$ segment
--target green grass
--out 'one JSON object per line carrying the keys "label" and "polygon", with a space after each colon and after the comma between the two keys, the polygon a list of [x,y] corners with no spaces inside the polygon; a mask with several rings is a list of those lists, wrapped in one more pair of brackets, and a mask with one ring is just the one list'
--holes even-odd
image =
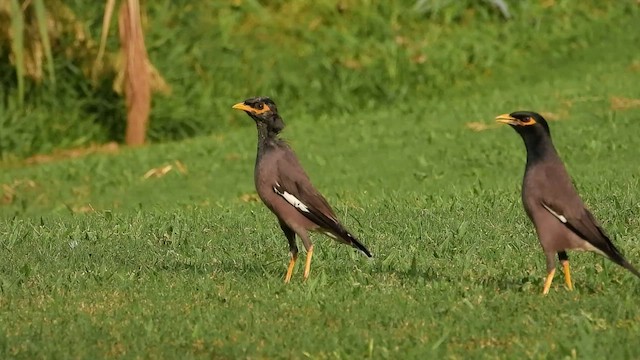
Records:
{"label": "green grass", "polygon": [[[576,291],[565,291],[560,272],[548,297],[540,295],[545,270],[543,253],[521,207],[519,191],[526,153],[519,137],[506,126],[475,132],[464,126],[471,121],[493,125],[493,116],[522,108],[556,114],[560,121],[550,121],[555,143],[586,202],[631,262],[640,266],[640,180],[637,156],[640,108],[612,108],[611,98],[640,99],[638,61],[637,13],[611,12],[596,18],[575,13],[569,35],[503,49],[487,73],[438,92],[421,89],[401,99],[386,102],[381,98],[322,111],[321,103],[330,108],[339,94],[328,94],[324,100],[313,98],[308,110],[302,97],[277,93],[273,95],[288,126],[284,133],[318,188],[326,195],[344,222],[377,256],[371,261],[325,237],[317,236],[311,278],[303,284],[300,264],[290,285],[282,284],[287,262],[287,244],[271,214],[259,202],[243,202],[243,195],[254,193],[252,176],[256,136],[249,117],[231,110],[232,98],[210,113],[206,121],[237,124],[210,136],[35,166],[7,163],[0,168],[0,183],[5,184],[0,226],[0,357],[7,358],[307,358],[638,358],[640,279],[594,254],[570,253]],[[171,171],[163,177],[143,179],[148,169],[182,161],[188,172]],[[255,93],[245,89],[246,94],[233,94],[235,102]],[[348,95],[343,102],[359,100],[358,95]]]}

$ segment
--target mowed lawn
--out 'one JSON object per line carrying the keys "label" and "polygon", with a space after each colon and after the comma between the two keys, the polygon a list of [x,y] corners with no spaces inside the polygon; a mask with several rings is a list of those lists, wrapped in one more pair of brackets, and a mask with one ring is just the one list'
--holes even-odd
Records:
{"label": "mowed lawn", "polygon": [[[492,75],[434,98],[415,96],[391,104],[379,103],[371,110],[333,116],[288,111],[288,104],[274,96],[287,127],[285,134],[317,187],[324,193],[344,223],[369,247],[376,257],[370,261],[353,250],[317,234],[310,280],[302,282],[302,264],[298,264],[291,284],[282,283],[288,260],[287,243],[272,215],[256,199],[252,178],[257,136],[249,118],[230,109],[228,114],[212,114],[211,121],[247,121],[246,127],[185,141],[32,165],[7,164],[0,169],[3,192],[0,228],[0,358],[310,358],[314,359],[507,358],[640,358],[640,280],[621,268],[593,254],[570,253],[575,291],[566,291],[560,270],[548,296],[541,295],[545,272],[544,257],[520,203],[520,189],[526,149],[512,128],[494,124],[494,116],[517,110],[534,110],[547,115],[556,145],[587,204],[631,262],[640,267],[640,86],[640,55],[634,50],[640,40],[635,19],[627,19],[618,26],[600,26],[603,35],[563,57],[553,57],[553,49],[525,57],[518,68],[496,68]],[[162,176],[143,177],[148,170],[169,165],[173,168]]]}

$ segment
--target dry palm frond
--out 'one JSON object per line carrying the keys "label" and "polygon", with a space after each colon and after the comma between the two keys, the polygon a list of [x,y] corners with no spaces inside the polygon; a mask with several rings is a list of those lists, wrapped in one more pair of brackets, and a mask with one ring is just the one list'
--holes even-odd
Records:
{"label": "dry palm frond", "polygon": [[111,20],[115,6],[115,0],[107,0],[104,13],[103,19],[102,30],[99,48],[95,61],[92,67],[92,71],[91,73],[92,79],[95,83],[97,81],[98,73],[101,72],[104,67],[104,57],[109,30]]}
{"label": "dry palm frond", "polygon": [[[88,35],[83,21],[61,0],[9,0],[0,2],[0,44],[12,49],[10,59],[16,70],[20,89],[24,89],[24,79],[28,78],[39,84],[46,74],[50,83],[55,83],[55,77],[53,61],[53,54],[62,54],[80,68],[84,74],[96,83],[102,77],[122,74],[124,68],[118,52],[110,53],[106,48],[108,33],[108,25],[112,17],[115,0],[107,0],[100,46]],[[166,94],[170,94],[170,87],[147,59],[147,63],[151,76],[151,89]],[[123,85],[123,76],[116,76],[113,87],[117,92],[122,93]]]}
{"label": "dry palm frond", "polygon": [[116,0],[106,0],[102,34],[99,48],[86,32],[84,23],[77,18],[73,11],[60,0],[46,0],[46,8],[44,0],[9,0],[0,2],[0,46],[11,47],[10,61],[16,69],[19,103],[23,103],[25,90],[25,77],[39,83],[44,78],[45,66],[51,83],[55,84],[53,53],[62,53],[79,67],[87,77],[91,78],[95,85],[100,77],[116,74],[114,82],[114,91],[125,94],[127,106],[127,132],[125,136],[128,145],[143,145],[151,104],[151,90],[156,90],[166,94],[170,94],[170,88],[149,60],[145,46],[142,23],[144,15],[141,10],[139,0],[123,0],[120,5],[119,28],[121,48],[118,55],[106,52],[106,44],[110,24],[116,4]]}
{"label": "dry palm frond", "polygon": [[[116,92],[125,95],[127,107],[127,126],[125,138],[127,144],[136,146],[144,143],[151,103],[151,90],[159,91],[165,94],[170,94],[170,88],[162,77],[149,60],[144,41],[142,21],[144,15],[141,11],[139,0],[124,0],[120,6],[119,21],[120,49],[120,56],[115,60],[117,72],[113,87]],[[106,6],[103,19],[101,40],[97,56],[92,67],[92,77],[95,83],[98,73],[104,69],[103,60],[111,21],[116,5],[116,0],[106,0]]]}
{"label": "dry palm frond", "polygon": [[50,40],[49,37],[49,33],[47,29],[47,14],[44,3],[44,0],[33,0],[33,3],[36,21],[38,25],[38,29],[42,43],[42,46],[47,59],[47,66],[50,79],[51,83],[55,86],[55,75],[53,63],[53,59]]}
{"label": "dry palm frond", "polygon": [[[110,29],[110,26],[116,4],[116,0],[106,0],[105,12],[103,18],[101,38],[98,53],[92,67],[92,78],[95,83],[99,75],[105,71],[105,66],[104,61],[106,50],[106,45]],[[116,77],[113,83],[113,88],[116,93],[120,94],[124,94],[125,78],[125,68],[123,59],[123,48],[122,48],[116,57],[115,55],[109,64],[116,72]],[[171,92],[171,89],[162,76],[148,58],[144,58],[150,75],[150,85],[152,90],[168,96]],[[141,22],[145,24],[146,17],[140,6],[141,13]]]}
{"label": "dry palm frond", "polygon": [[24,98],[24,76],[25,72],[24,57],[24,39],[23,35],[24,31],[24,20],[22,10],[17,0],[10,0],[10,7],[9,11],[11,22],[9,36],[11,44],[13,59],[15,65],[17,76],[19,98],[19,102],[22,103]]}
{"label": "dry palm frond", "polygon": [[[53,58],[53,53],[62,53],[72,60],[82,68],[86,68],[86,60],[93,57],[88,55],[95,52],[91,49],[95,47],[84,31],[84,24],[78,20],[73,12],[59,0],[47,0],[45,5],[45,0],[27,0],[22,2],[18,0],[0,1],[0,44],[11,48],[10,60],[16,70],[19,96],[21,102],[24,94],[24,82],[27,77],[39,84],[43,79],[46,70],[50,84],[55,85],[55,76]],[[74,41],[61,41],[70,38]]]}

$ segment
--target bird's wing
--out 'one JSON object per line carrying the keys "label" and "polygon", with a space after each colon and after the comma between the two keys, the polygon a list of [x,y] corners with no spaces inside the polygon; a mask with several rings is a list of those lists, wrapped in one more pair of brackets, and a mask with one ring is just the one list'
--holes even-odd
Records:
{"label": "bird's wing", "polygon": [[301,214],[324,230],[325,234],[339,241],[357,248],[369,257],[373,256],[369,250],[354,236],[350,233],[341,225],[331,207],[323,196],[314,187],[293,153],[290,149],[286,149],[284,154],[276,163],[278,176],[275,184],[273,184],[273,191],[284,199],[291,205],[297,209]]}
{"label": "bird's wing", "polygon": [[640,272],[633,267],[623,256],[611,241],[601,226],[591,213],[585,206],[575,189],[570,178],[562,165],[548,168],[545,172],[545,184],[555,184],[550,187],[544,187],[547,191],[538,198],[541,206],[552,215],[568,229],[590,244],[593,248],[589,249],[597,252],[629,270],[640,278]]}
{"label": "bird's wing", "polygon": [[555,216],[561,222],[569,229],[593,246],[596,251],[630,271],[635,275],[640,278],[640,272],[628,262],[611,241],[591,213],[583,206],[578,210],[573,212],[569,211],[564,212],[559,202],[554,204],[542,202],[542,206]]}
{"label": "bird's wing", "polygon": [[339,223],[335,214],[326,200],[314,187],[293,153],[287,150],[282,157],[277,161],[278,173],[277,180],[273,187],[274,192],[279,195],[306,217],[324,229],[333,230],[337,234],[341,234],[344,230]]}
{"label": "bird's wing", "polygon": [[563,165],[558,158],[557,162],[551,162],[541,166],[537,176],[538,183],[533,184],[533,188],[537,189],[537,199],[542,207],[551,214],[566,227],[570,230],[593,246],[598,251],[609,257],[610,250],[613,246],[608,237],[593,216],[585,207],[573,184],[571,179]]}
{"label": "bird's wing", "polygon": [[609,238],[593,216],[583,205],[576,208],[572,208],[561,202],[549,199],[541,202],[541,205],[550,213],[554,216],[570,230],[583,239],[592,245],[600,252],[604,255],[611,258],[616,256],[618,252],[613,245]]}

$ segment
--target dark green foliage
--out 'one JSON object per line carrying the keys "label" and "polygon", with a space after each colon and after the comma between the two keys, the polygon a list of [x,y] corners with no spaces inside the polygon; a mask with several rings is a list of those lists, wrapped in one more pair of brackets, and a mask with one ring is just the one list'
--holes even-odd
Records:
{"label": "dark green foliage", "polygon": [[[518,1],[511,5],[512,21],[507,21],[487,2],[429,2],[440,10],[423,11],[414,7],[414,2],[322,1],[294,2],[193,2],[155,1],[145,3],[148,13],[147,46],[151,59],[173,88],[172,96],[154,98],[149,137],[152,142],[183,138],[227,130],[240,124],[227,111],[230,105],[249,96],[268,95],[285,103],[293,113],[342,114],[428,98],[439,98],[453,90],[468,87],[493,76],[500,68],[509,67],[539,53],[563,59],[568,55],[597,41],[601,32],[592,30],[593,24],[600,23],[600,28],[617,24],[620,19],[632,19],[638,11],[634,1],[607,2],[586,1],[571,5],[566,1],[550,2],[552,6],[546,7],[538,1]],[[121,139],[124,120],[122,107],[106,78],[104,85],[93,89],[78,69],[58,52],[56,56],[56,72],[60,80],[55,93],[43,86],[28,91],[24,112],[8,104],[15,96],[14,75],[3,77],[5,117],[21,119],[22,129],[16,129],[20,123],[0,129],[7,136],[48,132],[43,138],[59,139],[50,143],[31,135],[18,146],[1,143],[0,153],[22,156],[59,147]],[[102,3],[77,1],[70,6],[86,20],[91,33],[97,40],[102,20]],[[32,123],[41,124],[50,113],[64,115],[70,131],[62,137],[56,127],[31,128]],[[111,36],[110,49],[117,49],[116,36]]]}
{"label": "dark green foliage", "polygon": [[[34,166],[2,165],[0,175],[0,358],[339,358],[414,359],[437,358],[639,358],[640,314],[640,280],[597,254],[570,253],[576,291],[565,291],[560,269],[548,297],[540,296],[546,266],[538,242],[519,202],[526,150],[511,128],[494,126],[493,116],[517,110],[535,110],[547,115],[556,146],[583,198],[630,262],[640,267],[640,186],[638,144],[640,110],[631,99],[640,99],[637,77],[640,59],[634,50],[638,42],[636,10],[626,4],[596,12],[593,4],[556,0],[554,7],[520,22],[536,25],[535,16],[552,16],[557,27],[549,38],[505,32],[504,56],[497,56],[487,72],[448,88],[410,80],[411,95],[392,101],[366,86],[381,80],[368,73],[357,92],[328,92],[330,82],[302,82],[273,95],[288,127],[283,131],[315,184],[328,198],[343,221],[376,255],[372,261],[325,237],[317,236],[311,278],[303,284],[300,263],[290,285],[283,285],[288,246],[272,215],[259,202],[251,202],[256,136],[251,119],[230,109],[233,103],[269,89],[269,81],[250,83],[249,76],[268,77],[264,65],[241,64],[244,72],[220,72],[226,78],[236,77],[236,89],[211,79],[208,96],[196,90],[204,83],[184,81],[185,92],[202,96],[191,100],[174,87],[174,95],[162,105],[171,117],[171,102],[183,100],[182,114],[204,112],[215,135]],[[245,2],[249,13],[262,14],[266,5],[278,9],[292,2]],[[163,177],[142,178],[148,170],[170,164],[175,167]],[[283,65],[274,65],[274,74],[292,75]],[[471,131],[469,122],[490,127],[482,132]],[[394,91],[403,86],[380,75]],[[188,172],[179,173],[175,160],[184,164]],[[478,28],[465,36],[483,38]],[[510,45],[518,37],[535,40]],[[513,4],[514,17],[525,10]],[[158,2],[171,11],[174,2]],[[307,98],[295,86],[315,94]]]}

